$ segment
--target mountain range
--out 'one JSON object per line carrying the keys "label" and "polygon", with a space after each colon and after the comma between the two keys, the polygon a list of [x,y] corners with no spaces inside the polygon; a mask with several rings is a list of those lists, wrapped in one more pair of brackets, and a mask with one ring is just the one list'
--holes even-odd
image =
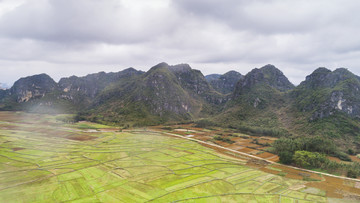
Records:
{"label": "mountain range", "polygon": [[198,70],[192,69],[188,64],[171,65],[160,63],[146,72],[140,71],[130,68],[114,73],[101,72],[81,77],[74,76],[60,79],[58,83],[46,74],[35,75],[19,79],[10,89],[0,89],[0,110],[23,111],[54,113],[77,113],[77,118],[103,123],[135,126],[193,122],[201,124],[235,128],[247,133],[277,136],[308,136],[319,135],[329,137],[337,141],[338,146],[360,146],[360,78],[344,68],[340,68],[333,71],[323,68],[318,68],[311,74],[298,86],[294,86],[282,72],[273,65],[267,65],[261,68],[256,68],[244,75],[232,70],[222,75],[214,74],[205,76]]}

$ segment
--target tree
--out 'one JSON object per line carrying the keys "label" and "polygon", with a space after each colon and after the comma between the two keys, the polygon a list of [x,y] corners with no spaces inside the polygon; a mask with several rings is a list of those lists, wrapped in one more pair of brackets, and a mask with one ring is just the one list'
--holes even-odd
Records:
{"label": "tree", "polygon": [[277,140],[273,143],[273,146],[276,152],[278,153],[286,151],[287,152],[291,152],[293,153],[298,150],[302,150],[301,149],[300,143],[296,140],[289,138],[281,138]]}
{"label": "tree", "polygon": [[296,151],[293,157],[294,163],[299,166],[302,167],[309,167],[310,165],[309,158],[310,152],[304,151]]}
{"label": "tree", "polygon": [[291,164],[293,161],[293,153],[288,151],[283,151],[279,153],[279,158],[281,163],[286,164]]}
{"label": "tree", "polygon": [[318,153],[316,152],[300,151],[296,151],[293,157],[293,160],[295,164],[301,167],[313,167],[317,168],[322,166],[327,160],[326,156],[323,154]]}
{"label": "tree", "polygon": [[355,153],[353,149],[349,148],[348,150],[348,154],[351,155],[355,155]]}

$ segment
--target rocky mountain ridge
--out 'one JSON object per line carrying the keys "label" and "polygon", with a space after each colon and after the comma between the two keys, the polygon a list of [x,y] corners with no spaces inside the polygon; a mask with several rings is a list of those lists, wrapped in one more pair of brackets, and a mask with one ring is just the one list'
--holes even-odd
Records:
{"label": "rocky mountain ridge", "polygon": [[[244,76],[234,70],[222,75],[216,75],[204,76],[200,71],[193,69],[187,64],[171,65],[160,63],[146,72],[138,71],[132,68],[115,73],[106,73],[102,72],[80,77],[73,76],[68,78],[63,78],[57,83],[46,74],[36,75],[19,79],[9,90],[0,90],[0,110],[36,110],[45,108],[50,109],[60,109],[65,112],[79,112],[80,118],[100,122],[123,124],[129,122],[133,124],[150,125],[171,122],[187,122],[202,119],[211,120],[215,125],[237,127],[260,132],[287,132],[295,134],[302,133],[299,129],[305,126],[315,134],[328,133],[315,126],[324,121],[335,123],[331,119],[347,118],[340,120],[349,124],[351,130],[360,126],[356,119],[360,118],[360,78],[346,69],[342,68],[332,71],[325,68],[318,68],[299,85],[295,87],[280,70],[270,64],[263,67],[254,69]],[[331,127],[333,135],[341,133],[335,127]]]}

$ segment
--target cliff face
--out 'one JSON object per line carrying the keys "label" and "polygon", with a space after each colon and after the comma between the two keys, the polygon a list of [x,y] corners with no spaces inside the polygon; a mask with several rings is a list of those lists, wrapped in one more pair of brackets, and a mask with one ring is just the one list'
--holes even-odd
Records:
{"label": "cliff face", "polygon": [[23,78],[22,78],[15,82],[13,86],[10,90],[10,94],[16,97],[16,102],[21,103],[30,101],[30,100],[42,98],[46,96],[46,94],[56,91],[58,88],[57,83],[49,76],[45,74],[39,74],[41,75],[36,75]]}

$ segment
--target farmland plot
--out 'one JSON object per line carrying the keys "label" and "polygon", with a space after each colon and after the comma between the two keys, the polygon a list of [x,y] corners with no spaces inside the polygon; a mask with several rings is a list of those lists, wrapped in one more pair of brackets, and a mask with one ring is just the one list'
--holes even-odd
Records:
{"label": "farmland plot", "polygon": [[[81,124],[65,124],[56,122],[55,116],[4,112],[0,112],[0,202],[252,202],[327,202],[326,192],[312,188],[306,189],[304,180],[293,180],[280,176],[271,174],[246,166],[244,161],[226,156],[189,140],[165,136],[160,133],[141,131],[131,131],[121,132],[114,130],[102,130],[91,123]],[[298,184],[304,187],[291,187]]]}

